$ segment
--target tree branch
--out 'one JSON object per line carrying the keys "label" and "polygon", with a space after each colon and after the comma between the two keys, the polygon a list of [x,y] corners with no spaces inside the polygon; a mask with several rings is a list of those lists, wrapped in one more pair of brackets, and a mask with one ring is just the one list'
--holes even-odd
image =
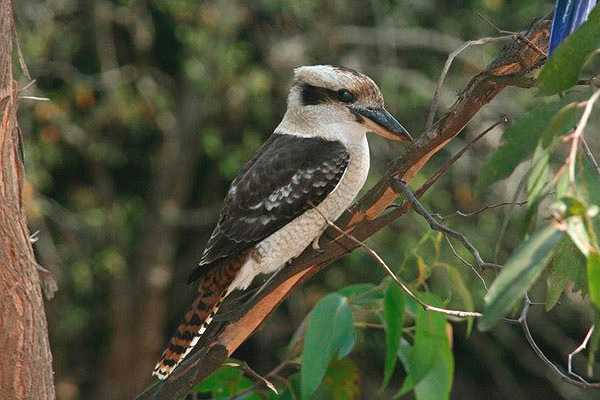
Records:
{"label": "tree branch", "polygon": [[[397,198],[398,194],[391,185],[394,177],[407,183],[415,176],[429,159],[462,131],[465,126],[484,105],[488,103],[514,80],[525,77],[528,73],[542,65],[545,59],[538,49],[547,50],[550,20],[545,19],[535,23],[523,35],[527,40],[518,39],[506,45],[497,58],[469,82],[452,107],[434,125],[411,144],[401,157],[394,161],[381,180],[355,205],[348,210],[335,224],[360,241],[369,237],[408,211],[410,206],[399,208],[383,213]],[[138,399],[176,398],[185,395],[193,385],[217,369],[251,334],[257,330],[293,289],[330,264],[358,246],[347,237],[330,228],[323,237],[320,254],[311,248],[306,250],[256,294],[241,309],[240,315],[233,313],[230,320],[214,325],[202,338],[197,346],[199,350],[189,357],[168,380],[157,383],[138,396]]]}

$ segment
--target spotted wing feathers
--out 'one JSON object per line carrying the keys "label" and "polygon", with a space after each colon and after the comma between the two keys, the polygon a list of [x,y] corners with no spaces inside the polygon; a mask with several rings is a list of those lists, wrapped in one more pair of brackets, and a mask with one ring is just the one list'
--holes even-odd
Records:
{"label": "spotted wing feathers", "polygon": [[339,142],[316,138],[305,138],[284,134],[273,134],[239,173],[229,189],[218,223],[210,238],[199,266],[190,276],[188,281],[193,281],[211,269],[215,262],[232,254],[236,254],[260,242],[299,216],[307,210],[323,201],[338,185],[349,163],[349,154],[344,146]]}

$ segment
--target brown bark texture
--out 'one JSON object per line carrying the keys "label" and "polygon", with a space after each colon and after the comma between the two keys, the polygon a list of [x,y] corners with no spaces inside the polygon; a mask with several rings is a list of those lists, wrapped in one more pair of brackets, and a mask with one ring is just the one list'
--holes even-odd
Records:
{"label": "brown bark texture", "polygon": [[12,5],[10,0],[0,0],[0,181],[0,352],[2,356],[0,364],[0,399],[53,399],[55,395],[53,382],[52,359],[49,343],[46,317],[36,262],[31,244],[23,206],[23,188],[24,176],[21,134],[17,122],[18,95],[17,84],[12,75],[13,37],[13,22]]}
{"label": "brown bark texture", "polygon": [[[458,135],[479,110],[508,86],[532,87],[532,80],[526,76],[545,62],[550,23],[547,18],[533,24],[528,31],[516,36],[485,69],[472,78],[450,109],[426,132],[410,145],[404,154],[394,161],[382,179],[354,206],[345,213],[335,224],[361,241],[366,239],[411,209],[409,204],[386,211],[399,195],[392,188],[392,181],[397,178],[409,183],[429,159]],[[198,382],[213,372],[252,334],[256,331],[289,294],[295,288],[328,265],[356,248],[357,244],[330,228],[321,239],[321,253],[309,248],[283,270],[245,304],[237,306],[238,311],[221,317],[221,324],[214,323],[196,346],[200,349],[180,365],[168,380],[155,384],[139,395],[137,399],[168,399],[182,397]],[[426,185],[416,193],[421,194],[431,186]]]}

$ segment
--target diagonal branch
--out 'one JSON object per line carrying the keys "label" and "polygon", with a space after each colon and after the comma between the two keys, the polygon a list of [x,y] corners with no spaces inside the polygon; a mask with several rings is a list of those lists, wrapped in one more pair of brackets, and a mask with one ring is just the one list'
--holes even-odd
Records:
{"label": "diagonal branch", "polygon": [[399,191],[402,191],[405,196],[410,202],[417,213],[424,217],[432,229],[443,233],[448,236],[452,236],[461,242],[466,249],[471,253],[478,267],[482,269],[491,268],[501,268],[501,266],[497,264],[484,262],[479,252],[464,235],[445,226],[436,221],[425,209],[417,199],[412,191],[400,180],[397,179],[392,181],[392,185]]}
{"label": "diagonal branch", "polygon": [[[429,129],[420,136],[391,166],[379,182],[355,205],[336,221],[336,225],[357,239],[363,241],[408,211],[409,206],[400,208],[384,213],[399,195],[392,185],[392,178],[398,178],[407,183],[414,177],[431,157],[458,135],[479,110],[509,85],[513,84],[544,63],[545,58],[537,49],[547,49],[550,20],[544,19],[533,24],[529,30],[523,34],[528,40],[516,40],[507,44],[498,56],[481,72],[472,78],[450,109]],[[288,295],[295,288],[324,268],[359,246],[330,227],[321,243],[321,253],[309,248],[285,268],[260,291],[260,295],[252,298],[242,308],[241,315],[235,315],[229,320],[213,326],[203,337],[197,346],[199,350],[188,358],[167,381],[157,383],[138,396],[138,399],[176,398],[184,396],[193,385],[217,369],[251,334],[255,332]]]}

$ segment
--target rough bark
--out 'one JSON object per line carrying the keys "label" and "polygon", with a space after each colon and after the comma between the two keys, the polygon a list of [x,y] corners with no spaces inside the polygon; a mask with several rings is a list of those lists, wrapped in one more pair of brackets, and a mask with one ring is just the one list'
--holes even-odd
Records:
{"label": "rough bark", "polygon": [[[495,60],[469,82],[454,104],[430,130],[422,135],[394,162],[385,175],[361,200],[335,223],[359,239],[364,240],[409,210],[408,206],[385,213],[386,209],[397,199],[398,195],[392,188],[392,178],[397,177],[408,183],[432,156],[458,135],[479,110],[509,85],[523,85],[531,82],[525,76],[544,62],[549,34],[549,20],[545,19],[536,23],[522,36],[516,37],[514,41],[505,47]],[[354,243],[330,229],[326,236],[332,239],[321,242],[322,254],[309,248],[265,287],[260,294],[243,305],[243,312],[228,316],[220,325],[214,324],[197,346],[199,350],[182,363],[169,379],[154,385],[138,396],[138,399],[168,399],[184,396],[198,382],[218,368],[250,335],[256,331],[292,290],[325,267],[357,247]]]}
{"label": "rough bark", "polygon": [[48,331],[40,283],[24,211],[22,193],[24,176],[21,135],[16,118],[18,103],[17,83],[13,78],[12,72],[13,38],[13,24],[12,5],[10,0],[0,0],[0,196],[0,352],[2,359],[0,366],[0,399],[51,399],[55,398],[51,355],[48,336]]}

